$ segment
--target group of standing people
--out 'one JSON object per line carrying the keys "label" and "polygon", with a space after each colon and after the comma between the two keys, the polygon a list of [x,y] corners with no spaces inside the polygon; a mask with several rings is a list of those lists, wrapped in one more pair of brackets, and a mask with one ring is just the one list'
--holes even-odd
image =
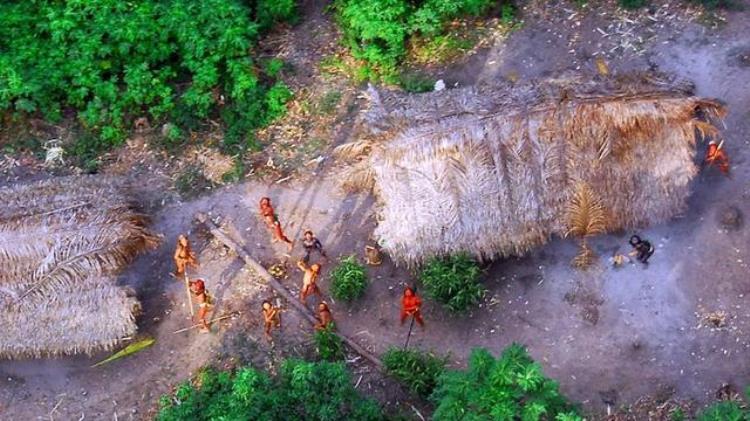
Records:
{"label": "group of standing people", "polygon": [[[331,311],[327,303],[323,301],[318,282],[322,268],[321,262],[310,263],[313,254],[318,254],[321,259],[328,259],[322,244],[310,229],[303,232],[302,244],[305,255],[297,262],[297,266],[303,273],[299,299],[304,305],[310,295],[316,295],[319,299],[316,317],[317,321],[314,326],[316,331],[334,328]],[[211,309],[211,297],[206,288],[205,281],[199,277],[191,281],[187,275],[187,267],[197,267],[198,261],[185,235],[179,235],[174,256],[176,269],[174,276],[178,278],[184,277],[190,295],[191,315],[193,301],[198,303],[199,308],[197,320],[202,332],[210,332],[210,326],[207,316]],[[270,198],[262,197],[259,206],[259,214],[272,234],[274,241],[285,243],[290,253],[294,247],[294,242],[285,235],[277,214],[274,209]],[[424,321],[421,314],[421,300],[413,287],[406,287],[402,296],[400,320],[402,325],[409,316],[424,328]],[[267,339],[272,340],[272,330],[280,328],[282,308],[265,299],[260,306],[264,322],[264,332]],[[378,253],[368,246],[365,252],[367,264],[378,265],[381,261]]]}
{"label": "group of standing people", "polygon": [[[323,246],[311,230],[305,230],[303,234],[302,243],[305,255],[297,262],[297,266],[303,273],[302,285],[300,290],[299,301],[305,304],[309,296],[316,295],[319,299],[316,317],[317,321],[314,326],[316,331],[334,328],[334,321],[328,304],[322,300],[322,295],[317,283],[323,266],[320,262],[309,264],[313,253],[319,254],[321,258],[328,259]],[[274,209],[270,198],[264,197],[260,200],[259,213],[271,231],[275,241],[285,242],[290,252],[293,248],[295,243],[285,235],[278,217]],[[420,310],[422,302],[413,288],[407,286],[402,297],[400,318],[402,325],[408,317],[412,317],[421,326],[425,326]],[[267,300],[262,303],[262,309],[264,320],[264,332],[267,339],[272,340],[271,332],[275,328],[281,328],[280,318],[281,308]],[[376,265],[381,263],[379,255],[372,246],[367,246],[365,252],[367,264]]]}

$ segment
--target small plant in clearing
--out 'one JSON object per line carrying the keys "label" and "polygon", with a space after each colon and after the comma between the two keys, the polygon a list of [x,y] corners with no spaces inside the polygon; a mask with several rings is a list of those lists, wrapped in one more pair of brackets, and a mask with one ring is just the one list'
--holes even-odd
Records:
{"label": "small plant in clearing", "polygon": [[478,281],[481,273],[479,266],[472,258],[465,254],[458,254],[443,259],[434,258],[427,262],[420,272],[419,277],[426,290],[427,295],[439,302],[453,312],[463,312],[484,297],[485,290]]}
{"label": "small plant in clearing", "polygon": [[403,350],[396,348],[391,348],[383,355],[382,360],[388,374],[408,386],[411,391],[423,398],[428,398],[437,384],[439,376],[443,373],[448,358],[441,358],[429,353],[413,350]]}
{"label": "small plant in clearing", "polygon": [[333,324],[329,324],[325,329],[317,331],[314,336],[317,352],[321,360],[330,361],[340,361],[344,359],[345,355],[343,343],[340,337],[333,332],[334,328]]}
{"label": "small plant in clearing", "polygon": [[355,300],[363,295],[367,285],[367,276],[365,267],[357,261],[356,257],[352,255],[341,260],[331,273],[331,294],[335,299],[348,302]]}

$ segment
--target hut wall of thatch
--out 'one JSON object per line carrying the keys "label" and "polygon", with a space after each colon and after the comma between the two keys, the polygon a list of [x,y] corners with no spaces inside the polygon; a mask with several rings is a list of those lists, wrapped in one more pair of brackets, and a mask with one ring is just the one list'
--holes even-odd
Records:
{"label": "hut wall of thatch", "polygon": [[418,95],[383,94],[370,89],[371,107],[363,116],[356,141],[338,148],[339,156],[356,160],[343,184],[347,187],[373,189],[379,200],[379,223],[374,234],[393,258],[413,264],[431,256],[468,252],[482,258],[522,254],[547,241],[552,234],[563,236],[573,228],[565,210],[577,186],[584,185],[592,190],[607,211],[606,231],[641,226],[670,218],[682,211],[697,169],[694,161],[696,133],[716,135],[719,131],[706,120],[721,118],[724,111],[717,102],[692,96],[690,85],[649,74],[630,78],[589,80],[561,79],[520,86],[485,86]]}
{"label": "hut wall of thatch", "polygon": [[145,217],[136,212],[132,203],[118,183],[113,180],[90,177],[69,177],[0,189],[0,200],[4,205],[0,211],[0,302],[5,311],[0,315],[0,321],[6,328],[6,333],[0,336],[0,358],[36,357],[67,354],[88,353],[113,347],[124,337],[136,332],[135,315],[139,309],[139,303],[128,289],[117,285],[117,275],[139,252],[156,244],[156,237],[147,230]]}

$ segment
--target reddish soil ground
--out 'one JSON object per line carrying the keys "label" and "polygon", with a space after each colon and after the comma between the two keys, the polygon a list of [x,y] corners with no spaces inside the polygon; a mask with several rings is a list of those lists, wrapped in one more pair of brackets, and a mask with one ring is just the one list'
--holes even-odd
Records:
{"label": "reddish soil ground", "polygon": [[[750,216],[750,176],[747,165],[750,136],[750,13],[728,12],[725,23],[716,29],[658,14],[631,25],[607,14],[577,11],[571,4],[534,14],[530,9],[523,28],[446,70],[434,70],[435,75],[463,85],[502,78],[540,78],[564,70],[595,71],[594,58],[602,51],[611,72],[653,68],[674,73],[694,81],[699,95],[723,100],[731,111],[726,120],[726,148],[734,165],[731,179],[709,170],[696,178],[686,213],[667,223],[638,232],[657,247],[648,267],[635,264],[613,270],[605,260],[617,250],[626,251],[628,234],[599,236],[591,242],[602,260],[587,273],[571,269],[570,261],[577,251],[574,241],[556,239],[525,257],[501,260],[488,267],[483,281],[489,292],[481,305],[465,316],[450,316],[432,301],[425,304],[426,330],[416,329],[410,346],[450,354],[453,365],[461,367],[472,348],[482,346],[498,352],[512,342],[522,342],[571,398],[580,402],[593,420],[601,418],[609,407],[627,406],[643,395],[672,396],[705,405],[723,383],[742,387],[750,382],[750,314],[745,307],[750,293],[750,231],[743,225],[727,228],[718,222],[729,207]],[[166,237],[162,247],[140,258],[123,276],[123,282],[137,287],[145,307],[140,330],[158,339],[155,346],[129,358],[94,369],[88,367],[106,355],[45,360],[0,362],[0,419],[112,419],[149,419],[158,397],[208,363],[233,364],[251,363],[272,368],[281,357],[311,355],[310,328],[291,310],[284,314],[284,328],[272,347],[261,336],[259,301],[272,296],[270,290],[192,220],[195,212],[209,212],[264,265],[287,262],[291,271],[283,283],[296,294],[302,276],[291,264],[302,255],[299,246],[287,257],[283,246],[270,243],[267,230],[255,214],[259,197],[272,196],[287,233],[298,238],[304,228],[314,229],[329,252],[330,262],[324,262],[323,293],[327,297],[327,271],[340,256],[361,252],[375,224],[373,198],[340,194],[336,188],[336,168],[326,162],[305,178],[283,182],[250,182],[220,189],[190,203],[170,198],[160,204],[161,193],[141,181],[136,188],[154,215],[154,228]],[[377,353],[403,344],[408,327],[398,325],[398,299],[403,283],[413,281],[410,273],[387,262],[369,270],[371,281],[364,299],[352,306],[331,303],[340,330]],[[172,332],[188,325],[184,286],[170,277],[173,241],[179,232],[191,232],[202,265],[195,275],[204,276],[217,299],[216,315],[241,312],[216,326],[211,334]],[[400,388],[359,361],[352,363],[355,379],[363,376],[359,389],[397,407],[396,401],[412,399]],[[704,313],[723,310],[729,315],[726,327],[712,328],[700,323]],[[654,37],[633,50],[610,49],[631,34]]]}

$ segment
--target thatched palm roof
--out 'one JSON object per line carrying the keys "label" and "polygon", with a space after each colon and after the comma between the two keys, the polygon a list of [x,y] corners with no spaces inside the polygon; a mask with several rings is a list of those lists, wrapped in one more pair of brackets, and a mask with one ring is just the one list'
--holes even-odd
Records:
{"label": "thatched palm roof", "polygon": [[694,160],[696,133],[707,135],[719,134],[709,122],[723,117],[724,109],[716,101],[695,97],[689,84],[650,74],[640,74],[632,77],[585,80],[572,78],[543,81],[520,86],[501,85],[472,87],[418,95],[369,90],[370,108],[362,116],[355,141],[337,148],[339,156],[354,162],[344,182],[345,187],[372,189],[379,199],[379,224],[374,233],[394,259],[412,263],[431,256],[468,252],[483,258],[522,254],[555,234],[563,236],[571,230],[566,213],[567,205],[580,185],[590,188],[607,211],[606,232],[665,220],[680,212],[689,193],[689,183],[697,171]]}
{"label": "thatched palm roof", "polygon": [[120,185],[112,180],[89,177],[69,177],[0,189],[0,267],[0,305],[4,310],[0,315],[0,322],[6,329],[0,337],[0,357],[18,357],[72,354],[110,348],[118,343],[120,339],[136,332],[135,317],[140,305],[130,290],[117,285],[116,274],[141,251],[155,244],[156,238],[145,227],[146,219],[138,213]]}

